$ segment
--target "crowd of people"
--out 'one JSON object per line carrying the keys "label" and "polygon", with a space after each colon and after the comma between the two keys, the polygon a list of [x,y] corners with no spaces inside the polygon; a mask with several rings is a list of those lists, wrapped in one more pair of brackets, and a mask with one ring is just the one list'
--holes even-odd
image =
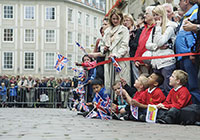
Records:
{"label": "crowd of people", "polygon": [[[74,98],[74,110],[80,111],[83,116],[90,118],[95,118],[108,119],[112,118],[124,120],[145,121],[148,107],[150,105],[155,105],[158,110],[156,122],[172,124],[176,123],[189,124],[200,124],[200,92],[198,82],[199,61],[200,33],[200,0],[180,0],[179,4],[179,8],[174,7],[169,3],[147,6],[145,12],[138,15],[138,19],[134,20],[130,14],[123,13],[117,8],[112,9],[108,17],[104,17],[103,24],[100,30],[102,37],[97,40],[93,53],[85,54],[82,58],[82,63],[74,63],[78,66],[83,67],[88,76],[79,78],[78,81],[74,82],[67,78],[62,80],[60,79],[55,80],[53,77],[41,79],[33,79],[30,75],[27,79],[24,77],[12,77],[9,82],[3,75],[0,80],[1,85],[0,89],[1,100],[5,101],[5,87],[10,87],[8,97],[15,95],[13,91],[18,85],[18,90],[26,89],[26,94],[21,96],[25,96],[26,101],[30,102],[35,99],[35,91],[31,91],[32,87],[52,87],[56,89],[60,88],[59,96],[56,96],[56,99],[61,101],[63,107],[67,106],[67,97],[69,93],[67,87],[78,87],[76,91],[78,94]],[[114,60],[120,58],[129,58],[129,56],[136,59],[128,61],[122,61],[107,63],[95,67],[97,63],[107,60]],[[137,59],[142,57],[160,57],[155,59]],[[43,95],[45,102],[45,91],[41,90],[38,95]],[[132,114],[135,107],[137,110],[138,117]],[[52,100],[52,97],[48,95],[47,100]],[[77,83],[78,85],[73,86],[72,83]],[[26,106],[33,106],[31,103]],[[170,57],[161,57],[166,55]],[[174,56],[179,53],[178,57]],[[192,55],[189,53],[197,53]],[[82,92],[83,88],[86,91]]]}
{"label": "crowd of people", "polygon": [[[94,68],[96,72],[95,82],[91,81],[94,92],[93,98],[94,97],[102,95],[102,98],[98,98],[98,100],[93,100],[92,107],[90,107],[90,112],[83,110],[83,115],[86,116],[108,119],[108,117],[103,117],[102,110],[99,106],[103,100],[104,104],[108,103],[108,99],[103,98],[103,96],[108,94],[112,100],[111,108],[111,112],[114,114],[114,118],[120,118],[130,120],[137,120],[144,121],[147,110],[149,104],[155,105],[158,110],[157,122],[162,123],[193,123],[200,120],[198,117],[200,114],[200,92],[198,83],[199,59],[200,22],[199,18],[200,16],[199,12],[200,0],[180,0],[179,4],[179,8],[174,7],[169,3],[147,6],[144,14],[140,13],[136,22],[130,14],[123,14],[119,9],[115,8],[110,12],[109,17],[104,18],[104,23],[100,31],[103,38],[98,39],[94,52],[88,54],[88,57],[94,58],[96,63],[106,60],[131,57],[136,58],[132,61],[119,61],[117,66],[120,66],[120,71],[115,71],[116,64],[108,63]],[[133,106],[139,108],[138,113],[140,118],[134,118],[131,112]],[[136,59],[139,57],[159,57],[156,59],[150,59],[146,60]],[[104,82],[104,87],[96,81],[97,80]],[[191,113],[189,119],[185,117],[187,113]],[[104,77],[98,75],[104,71]],[[95,90],[96,85],[99,85],[99,90]],[[112,95],[113,90],[115,94],[113,100]],[[104,109],[109,109],[109,106],[104,106]],[[104,92],[102,94],[102,88],[105,88]],[[158,56],[170,56],[168,57],[160,57]],[[193,55],[189,53],[197,53]],[[174,56],[178,53],[177,57]]]}
{"label": "crowd of people", "polygon": [[[44,104],[48,102],[49,102],[53,105],[55,102],[59,104],[55,107],[61,107],[66,108],[69,94],[71,91],[72,87],[77,86],[77,78],[72,78],[74,79],[68,78],[57,78],[56,80],[54,76],[46,77],[44,77],[40,79],[32,76],[30,75],[26,77],[27,76],[11,76],[3,75],[1,76],[0,77],[0,102],[1,107],[31,107],[48,106]],[[37,104],[33,104],[36,103],[37,101]]]}

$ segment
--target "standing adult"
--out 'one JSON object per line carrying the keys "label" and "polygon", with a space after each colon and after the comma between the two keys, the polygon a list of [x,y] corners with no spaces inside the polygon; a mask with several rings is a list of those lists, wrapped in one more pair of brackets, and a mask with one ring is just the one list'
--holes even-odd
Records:
{"label": "standing adult", "polygon": [[[129,39],[129,49],[130,47],[129,51],[130,57],[134,57],[135,53],[137,49],[139,37],[141,33],[142,30],[140,29],[141,28],[137,29],[134,23],[133,17],[129,14],[125,14],[124,16],[124,20],[123,25],[127,27],[129,31],[130,38]],[[135,65],[134,61],[130,61],[131,71],[131,87],[135,82],[135,80],[139,77],[139,73],[138,69]]]}
{"label": "standing adult", "polygon": [[[115,8],[110,12],[109,19],[110,26],[105,30],[103,38],[100,45],[101,47],[101,51],[105,56],[105,60],[107,60],[111,58],[112,57],[118,58],[129,57],[128,45],[129,39],[129,32],[127,28],[123,25],[122,24],[123,20],[123,16],[122,12]],[[118,62],[121,68],[121,72],[117,73],[115,73],[113,69],[113,65],[112,63],[106,64],[104,66],[104,72],[105,86],[107,90],[110,90],[111,88],[111,84],[116,80],[120,80],[120,76],[121,77],[127,81],[130,85],[130,62],[128,61],[120,61],[122,62]],[[114,78],[113,76],[111,80],[111,74],[114,72]]]}
{"label": "standing adult", "polygon": [[[163,6],[159,5],[154,8],[152,12],[153,12],[154,19],[156,23],[156,25],[153,30],[152,30],[149,38],[146,44],[146,48],[152,52],[152,56],[172,55],[173,53],[174,55],[173,44],[175,36],[175,30],[177,26],[177,24],[176,23],[171,21],[167,18],[167,14],[165,9]],[[153,70],[153,71],[161,73],[164,77],[164,81],[160,88],[162,89],[162,90],[166,97],[167,96],[172,87],[170,86],[169,85],[169,79],[176,66],[175,67],[176,60],[174,57],[158,59],[153,59],[152,58],[151,63]]]}
{"label": "standing adult", "polygon": [[[192,21],[198,18],[197,17],[198,6],[194,1],[190,0],[180,0],[179,6],[185,13],[183,17],[183,22],[181,22],[180,26],[176,39],[176,53],[179,54],[184,53],[188,53],[194,51],[195,41],[194,33],[186,31],[183,29],[183,23],[188,20]],[[199,59],[195,56],[186,56],[184,57],[178,57],[178,61],[180,62],[180,68],[188,73],[188,84],[187,86],[190,92],[198,90],[198,67],[196,63],[196,61]]]}
{"label": "standing adult", "polygon": [[[156,6],[148,6],[146,9],[145,16],[144,14],[145,20],[145,24],[143,29],[139,38],[139,41],[137,49],[135,55],[135,57],[141,57],[145,51],[147,51],[146,47],[145,46],[151,32],[151,31],[155,25],[154,16],[153,18],[152,11],[155,7]],[[137,67],[138,67],[140,71],[140,73],[147,73],[147,74],[149,73],[149,69],[148,68],[143,62],[138,60],[139,61],[135,61],[136,68]]]}

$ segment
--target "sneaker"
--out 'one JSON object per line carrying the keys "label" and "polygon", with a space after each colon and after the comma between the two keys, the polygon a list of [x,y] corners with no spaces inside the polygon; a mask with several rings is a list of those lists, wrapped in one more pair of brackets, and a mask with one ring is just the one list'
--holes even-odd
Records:
{"label": "sneaker", "polygon": [[157,118],[156,123],[164,124],[168,124],[167,123],[165,120],[161,119],[158,119]]}
{"label": "sneaker", "polygon": [[118,118],[122,121],[126,120],[123,118],[125,117],[123,117]]}
{"label": "sneaker", "polygon": [[146,120],[146,116],[142,114],[139,116],[139,120],[143,122],[147,121]]}

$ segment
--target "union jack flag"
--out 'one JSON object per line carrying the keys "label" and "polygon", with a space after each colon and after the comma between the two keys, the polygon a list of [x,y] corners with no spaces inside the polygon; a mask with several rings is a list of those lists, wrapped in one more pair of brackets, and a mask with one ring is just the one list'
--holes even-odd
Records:
{"label": "union jack flag", "polygon": [[55,66],[56,70],[60,72],[64,67],[65,65],[69,60],[65,57],[60,54],[58,54],[58,59],[56,61],[56,65]]}
{"label": "union jack flag", "polygon": [[74,71],[74,72],[78,72],[79,70],[77,68],[69,67],[67,68],[70,69]]}
{"label": "union jack flag", "polygon": [[115,57],[111,57],[113,64],[114,67],[116,72],[120,72],[121,71],[121,67],[120,66],[114,58]]}
{"label": "union jack flag", "polygon": [[76,44],[86,55],[87,53],[84,47],[82,46],[77,42],[76,43]]}

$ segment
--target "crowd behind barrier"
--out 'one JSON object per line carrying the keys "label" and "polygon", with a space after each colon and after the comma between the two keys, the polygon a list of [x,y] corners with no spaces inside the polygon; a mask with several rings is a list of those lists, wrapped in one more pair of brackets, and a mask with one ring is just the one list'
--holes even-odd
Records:
{"label": "crowd behind barrier", "polygon": [[29,108],[36,107],[60,108],[66,108],[70,106],[71,98],[73,98],[73,88],[77,86],[77,82],[76,77],[71,80],[70,78],[56,79],[53,77],[49,77],[51,78],[43,77],[42,79],[36,78],[32,78],[34,77],[30,76],[29,75],[27,79],[25,76],[19,77],[21,76],[13,76],[9,77],[5,75],[1,76],[0,77],[0,107],[31,107]]}

